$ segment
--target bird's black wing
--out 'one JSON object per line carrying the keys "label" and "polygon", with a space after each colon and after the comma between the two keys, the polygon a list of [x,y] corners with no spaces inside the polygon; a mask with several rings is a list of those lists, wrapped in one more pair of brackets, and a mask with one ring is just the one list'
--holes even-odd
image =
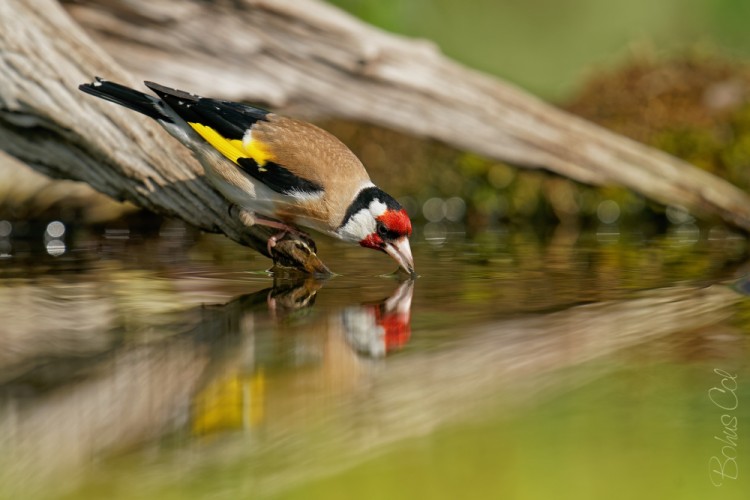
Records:
{"label": "bird's black wing", "polygon": [[262,149],[246,148],[242,143],[248,131],[259,121],[267,119],[268,111],[251,106],[239,103],[202,97],[182,91],[173,89],[151,82],[145,82],[161,99],[200,134],[211,145],[239,166],[242,171],[261,182],[276,192],[289,195],[303,195],[318,194],[324,190],[321,185],[296,174],[284,166],[267,157]]}
{"label": "bird's black wing", "polygon": [[248,129],[259,120],[264,120],[269,113],[267,110],[239,103],[202,97],[182,91],[170,88],[151,82],[143,82],[152,90],[188,123],[197,123],[211,128],[228,140],[241,140]]}

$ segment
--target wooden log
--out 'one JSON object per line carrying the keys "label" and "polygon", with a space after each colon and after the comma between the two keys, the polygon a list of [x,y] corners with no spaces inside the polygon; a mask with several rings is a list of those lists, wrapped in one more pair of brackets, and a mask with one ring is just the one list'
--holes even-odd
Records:
{"label": "wooden log", "polygon": [[[126,83],[136,84],[133,78],[99,48],[87,36],[54,0],[8,0],[0,3],[0,144],[0,148],[52,177],[85,181],[96,189],[118,200],[127,200],[156,212],[181,218],[206,231],[219,232],[268,256],[266,244],[271,232],[265,228],[247,227],[237,217],[230,214],[230,205],[203,179],[201,166],[184,147],[168,136],[157,124],[139,119],[131,112],[85,96],[76,87],[99,73]],[[327,269],[318,259],[308,241],[289,234],[272,250],[275,263],[315,273],[328,273]]]}
{"label": "wooden log", "polygon": [[[596,185],[622,185],[663,204],[683,206],[697,215],[719,217],[731,225],[750,231],[750,198],[738,188],[683,161],[613,133],[560,110],[500,80],[474,71],[444,57],[432,43],[385,33],[317,0],[163,1],[156,3],[145,0],[84,0],[68,4],[71,14],[103,48],[135,75],[199,93],[268,103],[273,108],[310,115],[339,117],[373,123],[414,134],[435,138],[463,149],[525,167],[544,168],[575,180]],[[211,36],[195,36],[209,29]]]}
{"label": "wooden log", "polygon": [[88,184],[69,180],[55,180],[34,170],[24,163],[0,151],[0,217],[21,220],[34,218],[67,217],[73,218],[73,214],[88,224],[102,222],[120,217],[138,209],[130,203],[117,203],[109,197],[92,189]]}

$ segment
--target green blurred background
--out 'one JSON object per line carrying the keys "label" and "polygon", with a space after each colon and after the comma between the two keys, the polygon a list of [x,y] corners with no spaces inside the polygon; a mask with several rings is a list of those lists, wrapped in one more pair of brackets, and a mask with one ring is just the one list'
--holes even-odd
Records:
{"label": "green blurred background", "polygon": [[[594,123],[677,156],[742,188],[750,191],[750,32],[750,0],[667,0],[662,2],[573,0],[490,1],[420,0],[409,2],[362,0],[333,0],[335,4],[364,20],[389,31],[434,41],[444,53],[469,66],[496,75]],[[357,124],[327,124],[329,128],[355,151],[368,167],[377,183],[391,180],[398,165],[408,165],[408,175],[398,173],[399,185],[389,185],[418,222],[443,222],[455,219],[430,216],[430,207],[459,198],[465,207],[465,221],[470,232],[499,224],[528,225],[542,229],[562,225],[584,227],[616,222],[622,229],[635,228],[648,234],[658,234],[670,225],[689,223],[692,233],[697,229],[692,218],[670,217],[669,211],[626,189],[613,186],[593,188],[544,172],[524,170],[431,143]],[[442,233],[446,227],[429,225],[425,229]],[[372,144],[388,144],[388,148],[376,148]],[[437,207],[447,213],[447,204]],[[711,228],[698,222],[701,230]]]}
{"label": "green blurred background", "polygon": [[437,43],[444,53],[470,66],[504,78],[546,99],[559,100],[569,95],[592,69],[610,66],[624,59],[635,45],[660,51],[674,51],[698,44],[710,47],[733,56],[750,57],[750,2],[746,0],[525,0],[476,0],[468,1],[446,0],[331,0],[337,5],[366,21],[392,32],[429,39]]}

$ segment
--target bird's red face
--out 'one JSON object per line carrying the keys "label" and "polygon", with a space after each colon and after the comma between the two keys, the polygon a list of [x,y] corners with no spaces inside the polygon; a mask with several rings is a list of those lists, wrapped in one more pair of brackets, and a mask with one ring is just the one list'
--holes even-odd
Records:
{"label": "bird's red face", "polygon": [[399,266],[411,275],[415,275],[413,259],[408,239],[412,231],[412,226],[408,214],[395,199],[374,185],[370,185],[360,190],[346,211],[341,224],[334,234],[341,239],[384,252],[398,262]]}
{"label": "bird's red face", "polygon": [[412,232],[412,224],[404,208],[394,209],[389,208],[376,218],[375,230],[359,242],[361,246],[383,251],[397,261],[401,268],[413,275],[414,271],[414,263],[409,243],[409,238]]}

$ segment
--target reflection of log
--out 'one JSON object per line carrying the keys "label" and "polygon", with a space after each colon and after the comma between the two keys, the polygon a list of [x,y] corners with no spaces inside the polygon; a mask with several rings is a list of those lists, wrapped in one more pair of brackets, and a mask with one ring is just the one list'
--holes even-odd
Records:
{"label": "reflection of log", "polygon": [[0,315],[3,319],[0,328],[0,384],[53,358],[93,356],[104,352],[114,344],[115,340],[108,330],[115,318],[115,305],[110,298],[98,296],[96,287],[90,283],[73,286],[69,283],[61,284],[47,282],[42,286],[20,286],[0,287]]}
{"label": "reflection of log", "polygon": [[[97,48],[54,0],[8,0],[0,4],[0,147],[39,170],[54,177],[82,180],[99,190],[117,199],[126,199],[151,210],[180,217],[205,230],[225,233],[231,238],[267,255],[266,242],[272,232],[264,228],[246,228],[237,217],[230,217],[227,202],[202,180],[200,167],[187,151],[159,129],[157,124],[137,119],[128,111],[83,96],[77,89],[78,84],[90,80],[95,74],[104,74],[127,83],[133,81],[113,61]],[[325,271],[324,267],[303,241],[290,236],[274,249],[274,260],[312,271]]]}
{"label": "reflection of log", "polygon": [[[248,471],[271,456],[280,461],[260,474],[237,474],[241,489],[261,496],[354,465],[402,439],[424,435],[444,425],[476,418],[484,407],[502,398],[508,411],[569,389],[607,372],[611,364],[598,362],[596,369],[574,370],[570,368],[645,342],[722,323],[742,298],[724,286],[701,288],[673,288],[638,293],[631,299],[580,306],[549,314],[536,314],[500,321],[463,333],[461,342],[390,359],[386,364],[372,363],[356,356],[344,343],[344,310],[335,310],[299,323],[298,349],[288,349],[289,353],[315,352],[321,363],[269,375],[262,401],[264,417],[261,432],[236,433],[218,445],[202,446],[197,442],[187,462],[184,447],[149,464],[149,475],[160,478],[155,487],[178,484],[192,471],[236,467]],[[210,374],[221,382],[222,375],[256,369],[254,331],[268,319],[265,291],[218,307],[200,308],[200,320],[188,335],[178,335],[136,347],[123,346],[91,377],[29,402],[17,411],[0,415],[0,442],[7,453],[0,457],[0,477],[5,470],[14,483],[0,481],[0,486],[29,487],[23,479],[34,476],[33,487],[39,488],[86,464],[91,455],[104,455],[153,438],[187,419],[191,394],[199,387],[198,379]],[[121,476],[111,470],[109,478],[133,484],[132,470],[124,469]],[[294,338],[295,332],[285,325],[285,338]]]}
{"label": "reflection of log", "polygon": [[144,441],[157,438],[170,430],[177,416],[188,411],[191,396],[208,361],[204,353],[191,344],[172,340],[165,346],[153,345],[121,350],[113,360],[99,367],[101,374],[37,400],[35,405],[18,409],[10,408],[0,414],[0,439],[4,453],[0,460],[0,495],[4,498],[27,498],[42,493],[54,483],[67,488],[75,485],[67,475],[86,465],[99,454],[114,452]]}
{"label": "reflection of log", "polygon": [[[391,360],[384,369],[370,371],[347,396],[329,394],[330,390],[309,391],[298,399],[296,409],[286,404],[296,384],[279,386],[276,393],[267,395],[268,415],[262,443],[254,440],[255,449],[251,450],[246,442],[237,440],[234,457],[250,455],[260,458],[271,449],[287,458],[277,475],[265,476],[256,487],[258,492],[292,487],[296,484],[351,467],[401,440],[428,434],[445,425],[476,419],[486,407],[502,400],[506,413],[525,405],[534,404],[607,374],[612,364],[598,363],[595,368],[575,371],[571,369],[582,364],[611,355],[621,350],[673,335],[688,335],[707,327],[714,329],[734,313],[733,306],[743,298],[725,286],[717,285],[701,289],[679,287],[640,292],[631,299],[584,305],[549,314],[534,314],[484,325],[461,334],[461,342],[442,350],[429,350]],[[312,445],[304,431],[310,427],[329,430]],[[214,455],[205,457],[206,464],[221,458]],[[339,374],[342,381],[352,377],[346,372]],[[185,474],[181,468],[174,474]]]}
{"label": "reflection of log", "polygon": [[[122,280],[114,274],[86,276],[92,281],[67,287],[57,282],[46,283],[47,292],[35,286],[1,288],[3,326],[0,330],[0,384],[15,374],[34,381],[34,374],[28,372],[39,364],[53,364],[69,358],[68,373],[55,379],[52,387],[28,400],[30,404],[0,401],[0,498],[25,498],[48,495],[53,484],[57,495],[61,488],[75,487],[80,469],[89,466],[93,458],[118,452],[158,438],[183,422],[190,409],[191,400],[211,359],[208,339],[221,349],[241,333],[238,307],[190,309],[174,324],[175,315],[169,315],[171,322],[160,324],[160,312],[181,311],[189,298],[167,287],[154,289],[152,282],[147,294],[136,273]],[[123,302],[127,303],[128,312],[148,310],[142,317],[150,333],[141,338],[132,331],[125,345],[111,330],[122,329],[116,318],[127,313],[116,308]],[[112,294],[104,297],[97,286],[107,287]],[[7,314],[12,307],[29,316]],[[202,297],[210,295],[210,290],[204,290]]]}
{"label": "reflection of log", "polygon": [[[460,66],[441,55],[433,45],[387,34],[363,23],[326,4],[313,0],[213,2],[173,0],[156,3],[146,0],[89,0],[71,2],[70,10],[76,19],[114,58],[140,78],[165,82],[201,93],[221,95],[236,99],[264,100],[276,108],[305,109],[312,114],[331,115],[375,123],[411,133],[437,138],[456,146],[524,166],[547,168],[564,176],[587,183],[623,185],[663,203],[684,206],[698,213],[717,215],[732,224],[750,230],[750,198],[731,185],[684,162],[580,120],[498,80]],[[194,35],[209,28],[211,37]]]}

